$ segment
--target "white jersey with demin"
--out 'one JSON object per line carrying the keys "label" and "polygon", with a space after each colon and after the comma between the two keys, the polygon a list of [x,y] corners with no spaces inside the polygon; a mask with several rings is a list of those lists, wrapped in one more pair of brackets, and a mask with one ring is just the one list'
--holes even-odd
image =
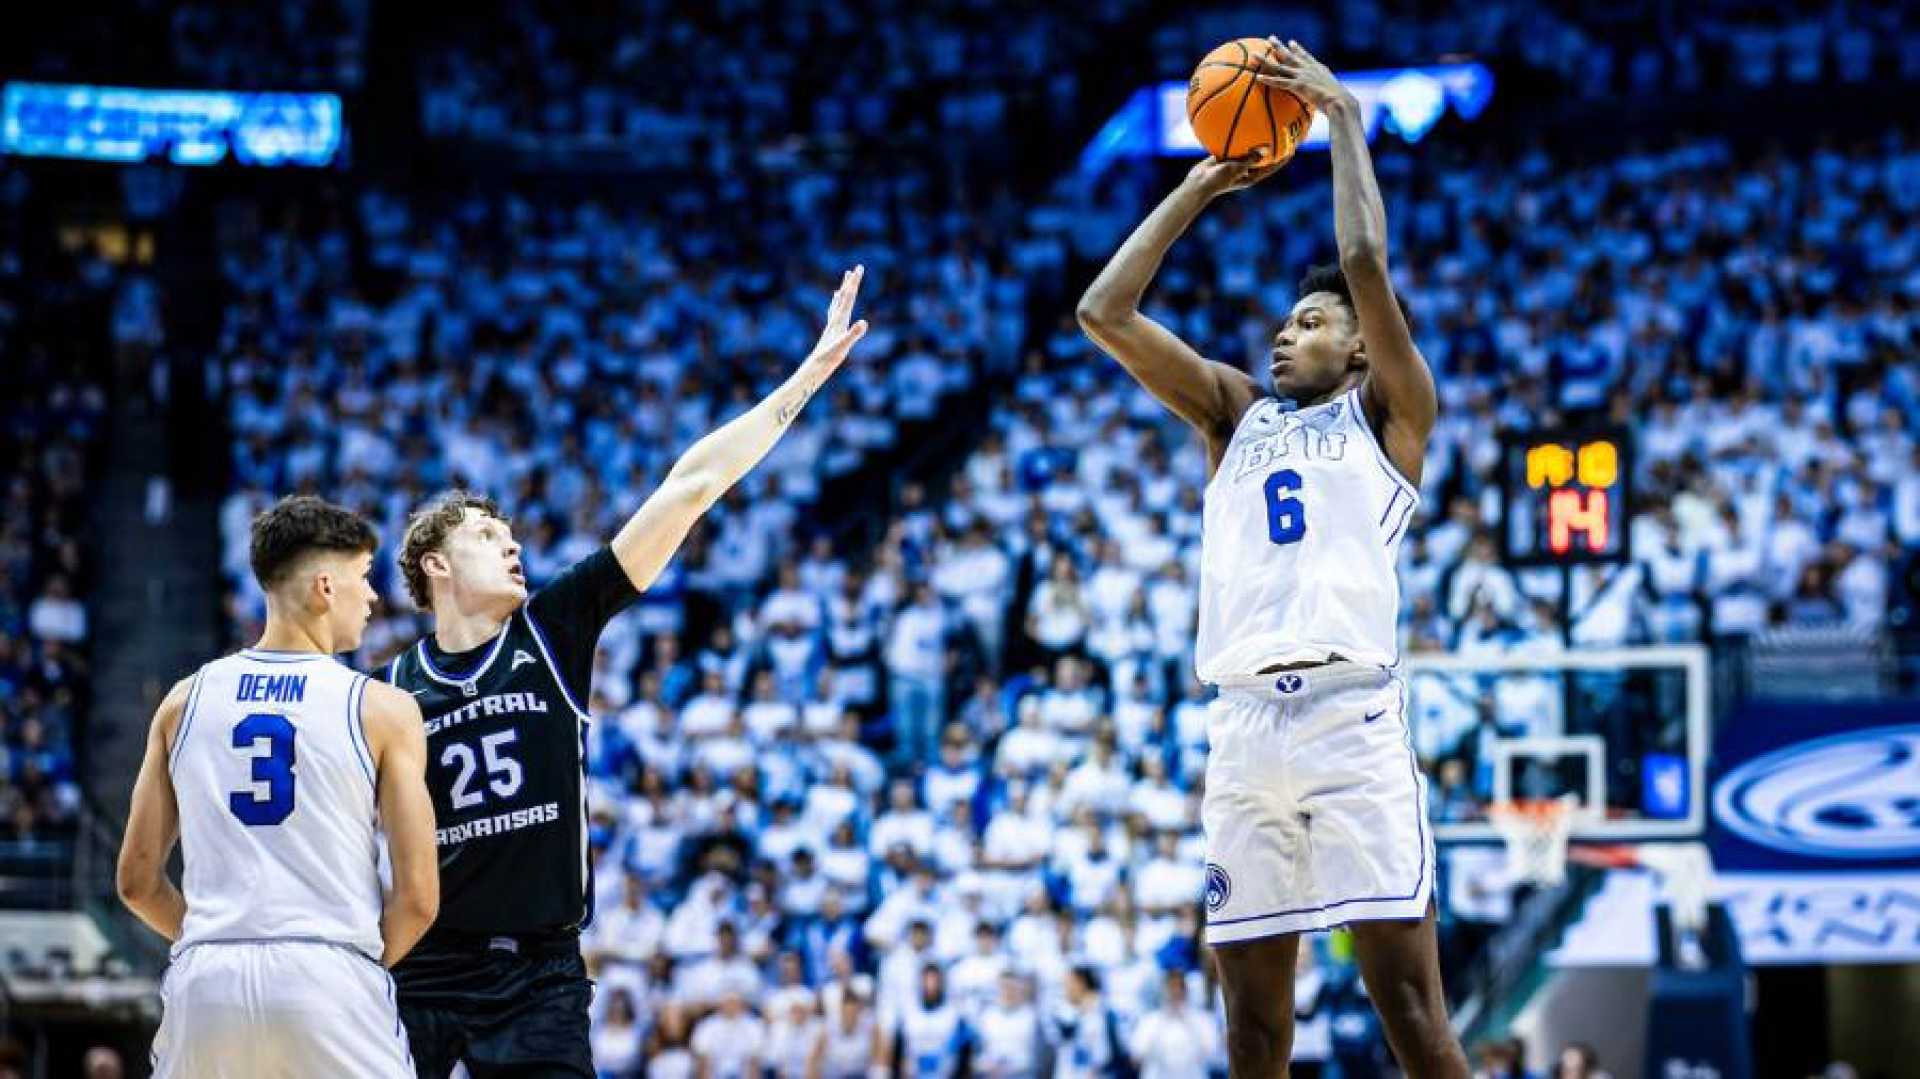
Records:
{"label": "white jersey with demin", "polygon": [[1321,404],[1291,411],[1272,397],[1257,402],[1244,414],[1205,493],[1196,670],[1203,682],[1256,674],[1276,664],[1327,660],[1333,654],[1364,664],[1397,666],[1398,552],[1419,495],[1387,459],[1365,417],[1357,388]]}
{"label": "white jersey with demin", "polygon": [[380,926],[383,902],[377,871],[375,772],[360,713],[367,679],[324,655],[246,650],[205,665],[194,679],[168,761],[178,804],[187,912],[175,955],[193,945],[217,942],[324,941],[357,949],[377,961],[383,950]]}

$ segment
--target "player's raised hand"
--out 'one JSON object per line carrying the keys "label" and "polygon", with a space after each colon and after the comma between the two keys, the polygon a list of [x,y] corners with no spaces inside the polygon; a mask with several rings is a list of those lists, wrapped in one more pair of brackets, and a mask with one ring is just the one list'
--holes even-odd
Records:
{"label": "player's raised hand", "polygon": [[852,270],[845,272],[830,304],[824,328],[803,366],[818,371],[821,375],[830,374],[843,363],[853,345],[865,334],[867,327],[865,320],[853,321],[852,314],[864,273],[864,265],[857,265]]}
{"label": "player's raised hand", "polygon": [[1224,160],[1209,156],[1195,165],[1188,175],[1188,182],[1197,186],[1211,197],[1251,186],[1276,172],[1286,163],[1286,159],[1264,166],[1256,167],[1250,163],[1257,156],[1257,152],[1244,158]]}
{"label": "player's raised hand", "polygon": [[829,306],[826,323],[817,342],[788,385],[779,392],[775,418],[780,428],[790,424],[808,400],[845,361],[851,349],[866,333],[868,326],[866,320],[852,321],[852,312],[864,274],[864,265],[856,265],[852,270],[845,272]]}
{"label": "player's raised hand", "polygon": [[1327,67],[1296,41],[1281,42],[1278,38],[1269,36],[1270,50],[1260,57],[1261,72],[1255,76],[1260,83],[1292,93],[1314,109],[1324,111],[1337,104],[1352,101],[1352,96]]}

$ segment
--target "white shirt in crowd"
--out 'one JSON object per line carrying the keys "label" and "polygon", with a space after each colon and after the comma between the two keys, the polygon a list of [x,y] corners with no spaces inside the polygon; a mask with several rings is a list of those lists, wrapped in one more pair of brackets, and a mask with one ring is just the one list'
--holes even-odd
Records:
{"label": "white shirt in crowd", "polygon": [[31,633],[35,638],[71,643],[83,641],[87,635],[87,617],[85,607],[76,599],[44,595],[32,602],[29,610],[28,625]]}
{"label": "white shirt in crowd", "polygon": [[1179,859],[1156,858],[1143,866],[1134,880],[1134,895],[1138,906],[1146,910],[1160,910],[1188,905],[1205,890],[1204,874],[1200,866]]}
{"label": "white shirt in crowd", "polygon": [[[825,1027],[824,1022],[817,1018],[810,1018],[797,1024],[790,1019],[778,1019],[767,1027],[762,1064],[780,1079],[806,1079],[811,1053]],[[604,1066],[596,1057],[596,1066]],[[771,1007],[769,1011],[782,1011]]]}
{"label": "white shirt in crowd", "polygon": [[630,908],[624,903],[600,910],[588,932],[589,950],[630,962],[643,962],[652,957],[659,948],[666,928],[666,917],[650,903],[642,901],[637,909]]}
{"label": "white shirt in crowd", "polygon": [[923,810],[890,810],[874,821],[869,834],[869,849],[875,854],[884,857],[895,845],[905,845],[917,855],[925,856],[932,849],[934,834],[934,821],[931,814]]}
{"label": "white shirt in crowd", "polygon": [[1000,979],[1008,969],[1008,961],[1003,950],[983,954],[977,951],[956,961],[949,970],[950,995],[959,1005],[964,1015],[970,1018],[981,1016],[993,1002],[997,994]]}
{"label": "white shirt in crowd", "polygon": [[929,679],[940,677],[944,660],[944,639],[945,619],[937,604],[912,605],[900,611],[895,617],[887,648],[887,665],[897,675]]}
{"label": "white shirt in crowd", "polygon": [[716,955],[687,966],[677,979],[676,990],[681,1001],[694,1005],[712,1004],[731,992],[751,1001],[757,999],[763,986],[763,980],[758,968],[750,959],[738,955],[726,960]]}
{"label": "white shirt in crowd", "polygon": [[761,1056],[766,1035],[766,1026],[750,1013],[729,1018],[725,1013],[716,1013],[703,1020],[694,1031],[691,1048],[707,1063],[709,1079],[759,1079],[754,1067]]}
{"label": "white shirt in crowd", "polygon": [[1010,1007],[998,1002],[981,1013],[975,1021],[979,1052],[974,1062],[975,1073],[993,1079],[1024,1079],[1037,1074],[1042,1035],[1037,1012],[1029,1003]]}
{"label": "white shirt in crowd", "polygon": [[596,1025],[591,1038],[591,1048],[594,1064],[601,1072],[614,1075],[638,1074],[644,1042],[644,1030],[639,1024],[630,1022],[621,1026],[606,1024]]}
{"label": "white shirt in crowd", "polygon": [[1140,1070],[1140,1079],[1185,1079],[1206,1074],[1209,1064],[1220,1045],[1220,1033],[1212,1015],[1186,1005],[1176,1010],[1165,1007],[1153,1010],[1142,1017],[1132,1031],[1128,1047]]}

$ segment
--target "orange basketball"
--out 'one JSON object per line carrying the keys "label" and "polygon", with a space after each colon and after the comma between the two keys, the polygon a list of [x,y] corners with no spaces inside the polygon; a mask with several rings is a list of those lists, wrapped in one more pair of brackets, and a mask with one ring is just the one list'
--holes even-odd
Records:
{"label": "orange basketball", "polygon": [[1264,166],[1289,160],[1312,124],[1313,109],[1287,90],[1265,86],[1256,80],[1260,58],[1273,48],[1264,38],[1248,37],[1228,42],[1212,50],[1196,67],[1189,84],[1187,104],[1191,125],[1200,143],[1215,157],[1226,161],[1258,152],[1253,164]]}

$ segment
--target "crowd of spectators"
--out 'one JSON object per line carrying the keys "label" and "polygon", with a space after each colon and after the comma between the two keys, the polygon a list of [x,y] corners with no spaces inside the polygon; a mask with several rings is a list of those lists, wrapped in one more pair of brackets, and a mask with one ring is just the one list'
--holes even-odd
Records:
{"label": "crowd of spectators", "polygon": [[[961,0],[908,4],[885,0],[813,5],[734,0],[695,11],[658,0],[628,0],[555,18],[552,4],[513,0],[435,34],[420,64],[422,122],[429,134],[548,145],[582,141],[624,146],[643,136],[656,159],[699,141],[715,151],[761,147],[790,140],[939,141],[952,148],[991,148],[1012,122],[1059,130],[1079,109],[1083,64],[1075,62],[1152,12],[1145,0],[1109,0],[1071,8],[1012,7]],[[1865,85],[1879,78],[1920,78],[1920,35],[1893,0],[1838,5],[1823,2],[1579,5],[1510,2],[1467,4],[1358,0],[1333,8],[1264,7],[1255,27],[1242,9],[1173,12],[1152,31],[1149,47],[1162,76],[1179,79],[1217,42],[1254,33],[1282,33],[1348,63],[1415,62],[1462,56],[1554,78],[1572,94],[1594,97],[1788,85]]]}
{"label": "crowd of spectators", "polygon": [[1058,126],[1078,110],[1081,67],[1075,60],[1093,50],[1117,23],[1146,6],[1139,0],[1106,0],[1067,8],[995,5],[961,0],[863,0],[826,4],[789,4],[766,0],[732,0],[696,8],[658,0],[630,0],[584,9],[530,0],[513,0],[438,32],[420,62],[422,125],[430,135],[551,143],[580,140],[645,145],[650,156],[664,157],[676,140],[698,138],[718,153],[802,140],[888,146],[936,137],[953,148],[993,142],[980,136],[1004,132],[1018,115],[1026,125]]}
{"label": "crowd of spectators", "polygon": [[[236,633],[245,637],[265,614],[245,564],[249,517],[278,492],[313,488],[367,513],[395,536],[406,513],[434,488],[458,482],[493,491],[520,512],[527,571],[540,580],[613,533],[689,442],[758,401],[793,370],[816,333],[832,281],[856,262],[868,267],[862,309],[874,326],[858,353],[755,473],[729,497],[641,607],[647,632],[684,630],[689,593],[732,607],[809,549],[815,525],[805,511],[829,484],[895,452],[954,395],[1011,366],[1025,337],[1028,303],[1047,298],[1059,245],[1030,239],[1014,245],[995,226],[1005,213],[951,202],[916,174],[858,179],[814,172],[791,184],[736,177],[622,207],[501,195],[449,200],[367,192],[335,214],[261,218],[235,229],[222,263],[230,290],[213,377],[228,399],[236,490],[223,511],[224,560]],[[402,600],[400,620],[375,626],[372,651],[415,629]]]}
{"label": "crowd of spectators", "polygon": [[1184,78],[1195,59],[1221,41],[1252,34],[1276,33],[1309,44],[1321,57],[1338,57],[1358,65],[1419,63],[1464,56],[1513,71],[1550,74],[1569,97],[1608,98],[1629,95],[1679,95],[1718,90],[1750,91],[1775,85],[1865,85],[1884,78],[1910,81],[1920,76],[1920,33],[1897,0],[1839,4],[1818,0],[1780,0],[1765,3],[1725,0],[1691,3],[1546,4],[1512,0],[1467,5],[1406,0],[1356,0],[1329,8],[1303,5],[1260,9],[1260,25],[1250,25],[1245,10],[1229,7],[1172,20],[1153,33],[1153,52],[1163,77]]}
{"label": "crowd of spectators", "polygon": [[69,834],[80,805],[74,757],[90,702],[90,626],[86,599],[93,562],[87,545],[88,481],[95,477],[107,413],[99,366],[104,320],[116,286],[116,269],[91,248],[49,253],[28,265],[24,203],[29,190],[23,178],[0,169],[0,357],[0,526],[0,852],[7,856],[54,856],[54,842]]}
{"label": "crowd of spectators", "polygon": [[11,70],[37,79],[126,85],[199,87],[263,91],[328,90],[351,93],[365,82],[371,11],[370,0],[276,0],[260,4],[234,4],[211,0],[113,0],[36,17],[29,33],[14,35],[22,51],[13,56],[0,46],[0,59]]}

